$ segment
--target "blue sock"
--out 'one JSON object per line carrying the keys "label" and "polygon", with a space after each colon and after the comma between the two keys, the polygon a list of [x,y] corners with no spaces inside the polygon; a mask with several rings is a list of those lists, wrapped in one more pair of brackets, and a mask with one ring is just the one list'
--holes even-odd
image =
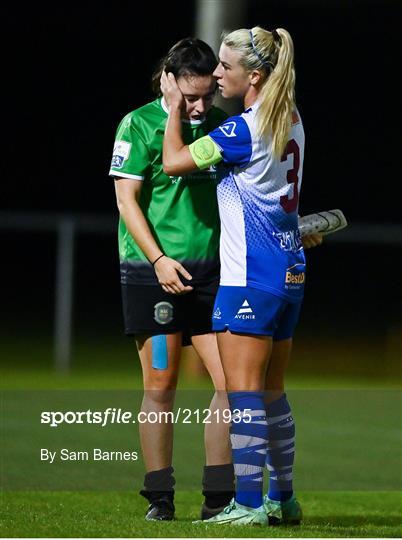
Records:
{"label": "blue sock", "polygon": [[295,448],[295,427],[290,407],[285,393],[279,399],[266,406],[268,429],[268,441],[266,463],[270,476],[268,497],[272,500],[284,501],[289,500],[293,493],[293,468]]}
{"label": "blue sock", "polygon": [[263,392],[230,392],[228,397],[232,413],[231,434],[232,455],[236,479],[236,501],[243,505],[254,508],[260,507],[262,503],[263,476],[266,458],[267,428],[266,414],[263,397]]}

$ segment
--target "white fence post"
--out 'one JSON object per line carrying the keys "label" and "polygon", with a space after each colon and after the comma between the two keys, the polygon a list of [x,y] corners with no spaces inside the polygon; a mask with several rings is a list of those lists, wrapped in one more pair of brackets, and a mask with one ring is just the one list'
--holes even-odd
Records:
{"label": "white fence post", "polygon": [[72,329],[73,282],[74,262],[74,222],[72,218],[63,218],[59,221],[58,228],[57,249],[56,272],[55,311],[54,343],[55,351],[55,364],[56,370],[60,373],[65,373],[69,371],[70,364]]}
{"label": "white fence post", "polygon": [[[203,40],[211,46],[217,56],[218,56],[221,39],[221,33],[224,31],[231,31],[243,27],[247,10],[247,0],[197,0],[196,7],[196,15],[195,36]],[[243,103],[238,99],[225,100],[219,94],[215,98],[215,104],[224,109],[230,115],[239,114],[243,109]]]}

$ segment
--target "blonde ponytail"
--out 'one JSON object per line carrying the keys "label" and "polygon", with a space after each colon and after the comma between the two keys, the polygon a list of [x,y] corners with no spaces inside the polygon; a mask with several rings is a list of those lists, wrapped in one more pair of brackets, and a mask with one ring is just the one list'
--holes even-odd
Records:
{"label": "blonde ponytail", "polygon": [[295,79],[293,43],[290,34],[285,30],[280,28],[276,30],[277,34],[281,40],[277,42],[278,51],[276,64],[259,94],[259,98],[260,106],[257,114],[258,122],[258,131],[261,136],[267,136],[271,133],[273,154],[279,158],[283,155],[288,139],[291,126],[292,114],[295,107],[295,97],[294,93],[295,83]]}
{"label": "blonde ponytail", "polygon": [[284,29],[280,28],[271,32],[257,26],[250,30],[240,29],[223,36],[223,43],[241,53],[240,63],[248,72],[259,68],[266,76],[258,95],[257,127],[258,133],[261,137],[272,136],[272,148],[274,156],[278,158],[282,156],[288,141],[293,111],[295,107],[295,98],[294,94],[295,82],[294,57],[293,41],[289,33]]}

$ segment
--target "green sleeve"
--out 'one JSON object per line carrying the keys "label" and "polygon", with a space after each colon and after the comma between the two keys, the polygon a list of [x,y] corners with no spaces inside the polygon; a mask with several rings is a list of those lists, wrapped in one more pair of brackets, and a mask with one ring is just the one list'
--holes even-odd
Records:
{"label": "green sleeve", "polygon": [[211,137],[207,135],[202,137],[189,145],[189,149],[192,156],[196,164],[199,169],[205,169],[220,162],[222,158],[219,147],[211,138]]}
{"label": "green sleeve", "polygon": [[112,176],[133,178],[143,180],[145,176],[146,171],[150,165],[150,160],[148,150],[143,140],[139,129],[130,115],[124,118],[117,129],[113,152],[112,162],[109,174]]}

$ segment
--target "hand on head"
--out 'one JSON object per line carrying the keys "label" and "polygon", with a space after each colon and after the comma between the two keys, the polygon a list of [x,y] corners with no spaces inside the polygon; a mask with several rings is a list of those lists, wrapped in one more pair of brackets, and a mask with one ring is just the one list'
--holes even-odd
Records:
{"label": "hand on head", "polygon": [[177,84],[175,76],[171,73],[167,73],[163,70],[160,82],[161,90],[166,102],[169,107],[183,108],[185,104],[185,100],[181,91]]}

